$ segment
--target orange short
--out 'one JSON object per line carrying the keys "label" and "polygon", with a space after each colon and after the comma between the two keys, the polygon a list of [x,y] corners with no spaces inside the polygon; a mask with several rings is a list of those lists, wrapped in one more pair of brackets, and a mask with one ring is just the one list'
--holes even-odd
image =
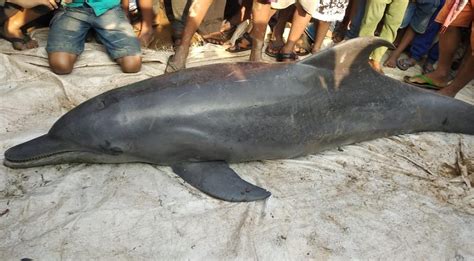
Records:
{"label": "orange short", "polygon": [[[456,18],[450,25],[450,26],[470,28],[471,26],[471,34],[470,38],[472,55],[474,56],[474,4],[474,0],[470,0],[461,12]],[[450,8],[455,0],[448,0],[439,13],[435,20],[437,22],[442,24],[445,20],[449,13]]]}

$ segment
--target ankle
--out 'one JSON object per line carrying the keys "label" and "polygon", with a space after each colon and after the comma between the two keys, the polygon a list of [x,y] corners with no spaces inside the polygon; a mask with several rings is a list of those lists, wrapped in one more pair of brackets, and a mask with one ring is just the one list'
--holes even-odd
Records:
{"label": "ankle", "polygon": [[175,52],[175,56],[180,56],[184,55],[187,56],[190,47],[182,44],[177,46]]}
{"label": "ankle", "polygon": [[4,31],[8,33],[21,33],[21,27],[23,26],[19,23],[10,19],[5,22],[3,26],[4,27]]}

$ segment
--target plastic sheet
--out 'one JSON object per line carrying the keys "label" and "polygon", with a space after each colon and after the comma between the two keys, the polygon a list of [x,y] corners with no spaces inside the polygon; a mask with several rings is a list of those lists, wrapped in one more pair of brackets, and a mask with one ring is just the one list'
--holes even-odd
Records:
{"label": "plastic sheet", "polygon": [[[474,179],[474,136],[442,133],[422,133],[384,138],[348,146],[301,158],[230,165],[241,177],[252,183],[270,190],[274,194],[266,201],[240,204],[224,202],[209,197],[186,184],[167,167],[142,164],[70,164],[15,170],[0,166],[0,257],[4,260],[31,258],[36,260],[143,259],[261,259],[265,260],[342,258],[405,259],[474,259],[474,191],[471,187]],[[136,74],[122,74],[117,65],[106,56],[99,45],[88,44],[72,75],[58,76],[49,71],[44,48],[23,52],[14,52],[6,41],[0,41],[0,160],[7,148],[46,132],[60,116],[83,101],[105,91],[162,73],[169,53],[145,51],[143,71]],[[220,47],[209,45],[192,49],[190,66],[213,62],[241,61],[247,58],[231,56]],[[474,104],[474,87],[471,82],[457,97]],[[44,45],[45,32],[41,31],[34,36]],[[401,77],[398,70],[386,70],[390,76]]]}

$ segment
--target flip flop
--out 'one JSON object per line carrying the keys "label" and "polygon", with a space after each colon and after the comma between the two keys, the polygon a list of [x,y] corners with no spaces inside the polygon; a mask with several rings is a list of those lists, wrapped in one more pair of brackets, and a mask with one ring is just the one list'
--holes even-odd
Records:
{"label": "flip flop", "polygon": [[[225,50],[231,53],[236,53],[251,50],[252,48],[252,42],[253,40],[249,33],[248,34],[247,32],[243,34],[242,37],[237,39],[234,45]],[[246,46],[242,46],[242,41],[245,39],[248,43]]]}
{"label": "flip flop", "polygon": [[[24,34],[23,38],[11,37],[6,36],[3,30],[0,30],[0,38],[4,39],[8,41],[12,44],[12,47],[16,50],[22,51],[23,50],[37,48],[38,46],[37,42],[31,38],[28,34]],[[27,44],[30,42],[35,42],[36,47],[28,48]]]}
{"label": "flip flop", "polygon": [[397,62],[397,66],[400,70],[405,71],[411,67],[415,66],[416,62],[415,63],[411,63],[410,60],[410,58],[405,58],[403,59],[398,59]]}
{"label": "flip flop", "polygon": [[[434,81],[425,75],[421,74],[411,77],[409,76],[405,76],[404,78],[404,82],[405,82],[412,85],[423,88],[435,90],[439,90],[446,86],[443,86],[437,85],[433,82]],[[419,79],[423,81],[425,82],[420,82],[412,81],[415,79]]]}

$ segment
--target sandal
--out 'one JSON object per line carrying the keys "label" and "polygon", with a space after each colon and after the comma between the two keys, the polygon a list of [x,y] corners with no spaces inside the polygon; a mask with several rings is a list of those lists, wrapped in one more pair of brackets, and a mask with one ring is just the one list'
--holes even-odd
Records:
{"label": "sandal", "polygon": [[400,70],[405,71],[411,67],[415,66],[416,65],[416,61],[414,59],[408,58],[403,58],[405,59],[401,59],[397,60],[397,66]]}
{"label": "sandal", "polygon": [[338,43],[344,40],[346,34],[347,28],[346,30],[347,26],[344,26],[341,22],[336,28],[333,33],[332,36],[332,40],[334,43]]}
{"label": "sandal", "polygon": [[283,53],[279,52],[276,56],[276,61],[279,62],[293,62],[298,60],[298,56],[297,54],[293,52],[289,53]]}
{"label": "sandal", "polygon": [[294,52],[299,56],[305,56],[311,53],[311,45],[312,45],[311,41],[307,35],[305,34],[304,33],[300,39],[299,39],[295,45],[295,49]]}
{"label": "sandal", "polygon": [[[237,39],[234,45],[225,50],[231,53],[236,53],[250,50],[252,49],[252,45],[253,39],[250,34],[246,32],[241,37]],[[247,44],[244,43],[244,39],[247,43]]]}
{"label": "sandal", "polygon": [[280,49],[285,45],[283,44],[279,45],[275,45],[273,41],[270,41],[267,46],[265,50],[265,54],[273,58],[277,58],[276,57],[280,51]]}
{"label": "sandal", "polygon": [[230,29],[223,31],[214,32],[203,36],[203,40],[208,43],[219,45],[223,45],[225,43],[230,40],[237,28],[237,26],[233,25]]}
{"label": "sandal", "polygon": [[423,74],[427,74],[434,71],[435,70],[433,64],[429,62],[425,62],[423,66],[422,67],[422,72]]}
{"label": "sandal", "polygon": [[[8,41],[12,44],[12,47],[16,50],[22,51],[23,50],[36,48],[39,46],[38,45],[37,41],[33,40],[28,34],[23,34],[25,35],[21,38],[15,37],[10,37],[6,36],[4,31],[0,29],[0,38],[2,38]],[[29,44],[31,44],[32,47],[29,47]]]}
{"label": "sandal", "polygon": [[[428,89],[439,90],[446,86],[442,85],[435,84],[433,80],[427,76],[422,74],[420,74],[412,77],[408,76],[405,76],[404,78],[404,82],[419,87]],[[418,80],[422,80],[422,82],[421,82]]]}

